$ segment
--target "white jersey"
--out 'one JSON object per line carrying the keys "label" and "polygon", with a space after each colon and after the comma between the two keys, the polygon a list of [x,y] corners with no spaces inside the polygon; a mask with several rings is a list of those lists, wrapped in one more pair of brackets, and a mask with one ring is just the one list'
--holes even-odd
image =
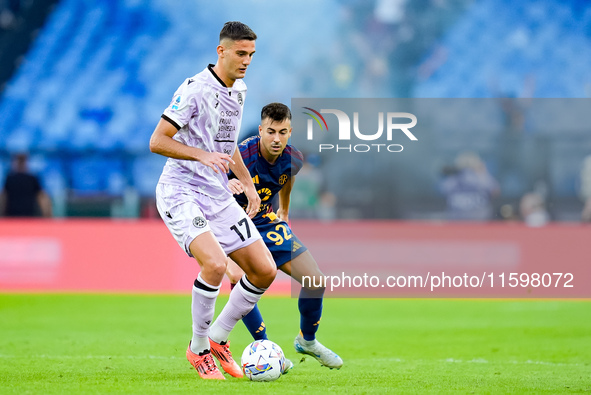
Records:
{"label": "white jersey", "polygon": [[[176,91],[170,104],[165,110],[162,117],[170,122],[179,129],[173,139],[191,147],[196,147],[208,152],[214,152],[225,153],[232,156],[236,148],[236,144],[241,124],[246,89],[246,85],[241,79],[236,80],[232,88],[228,88],[213,71],[213,65],[210,65],[201,72],[185,80]],[[159,182],[163,184],[177,185],[191,188],[216,200],[232,201],[233,197],[228,187],[228,179],[223,170],[218,173],[214,172],[211,168],[197,161],[168,158]]]}

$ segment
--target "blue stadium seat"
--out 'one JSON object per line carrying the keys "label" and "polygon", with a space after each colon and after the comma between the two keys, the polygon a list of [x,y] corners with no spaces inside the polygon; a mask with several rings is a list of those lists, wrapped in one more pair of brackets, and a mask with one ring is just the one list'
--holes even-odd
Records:
{"label": "blue stadium seat", "polygon": [[84,196],[101,194],[106,195],[121,195],[127,183],[127,180],[124,174],[124,161],[121,159],[110,159],[93,156],[88,157],[82,157],[72,160],[70,165],[71,187],[74,192],[79,195]]}
{"label": "blue stadium seat", "polygon": [[135,159],[132,165],[132,171],[133,185],[141,196],[154,196],[156,185],[166,161],[166,158],[156,155],[149,155],[141,156]]}
{"label": "blue stadium seat", "polygon": [[[490,90],[490,81],[479,81],[482,77],[480,70],[491,68],[501,70],[503,90],[513,87],[513,93],[522,91],[525,77],[532,73],[537,73],[536,97],[586,97],[585,85],[581,80],[591,81],[591,70],[588,66],[591,59],[591,47],[587,45],[591,18],[591,5],[569,1],[565,2],[528,0],[517,2],[506,0],[483,0],[475,3],[446,35],[441,43],[449,52],[448,61],[426,81],[419,82],[415,89],[415,96],[433,96],[434,92],[450,97],[490,97],[499,94]],[[462,74],[463,86],[457,89],[458,73]],[[459,70],[453,59],[460,59],[464,66]],[[584,8],[584,12],[573,10],[575,6]],[[547,80],[541,76],[556,76]],[[481,51],[482,47],[487,49],[485,55]]]}

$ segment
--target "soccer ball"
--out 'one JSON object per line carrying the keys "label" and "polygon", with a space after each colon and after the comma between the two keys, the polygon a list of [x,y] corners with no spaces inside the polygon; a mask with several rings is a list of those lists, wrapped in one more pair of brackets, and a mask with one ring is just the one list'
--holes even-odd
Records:
{"label": "soccer ball", "polygon": [[282,349],[276,344],[269,340],[257,340],[248,345],[243,352],[241,359],[241,363],[244,374],[252,381],[272,381],[278,379],[281,375],[285,367],[285,358]]}

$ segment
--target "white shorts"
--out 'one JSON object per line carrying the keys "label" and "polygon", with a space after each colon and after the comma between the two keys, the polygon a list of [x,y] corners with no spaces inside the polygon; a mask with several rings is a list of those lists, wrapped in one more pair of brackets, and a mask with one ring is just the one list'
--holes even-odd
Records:
{"label": "white shorts", "polygon": [[189,246],[196,237],[208,231],[212,232],[220,244],[225,253],[229,254],[262,238],[252,221],[235,200],[221,201],[212,199],[208,196],[186,187],[159,183],[156,188],[156,202],[159,213],[172,235],[183,250],[192,257]]}

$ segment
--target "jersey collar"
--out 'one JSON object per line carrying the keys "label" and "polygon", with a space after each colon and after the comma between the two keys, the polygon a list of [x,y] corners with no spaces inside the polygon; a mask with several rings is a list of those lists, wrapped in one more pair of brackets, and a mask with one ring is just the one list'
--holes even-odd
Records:
{"label": "jersey collar", "polygon": [[228,88],[227,86],[220,78],[215,72],[213,69],[213,67],[216,65],[212,64],[209,64],[207,67],[208,69],[222,86],[226,88]]}

